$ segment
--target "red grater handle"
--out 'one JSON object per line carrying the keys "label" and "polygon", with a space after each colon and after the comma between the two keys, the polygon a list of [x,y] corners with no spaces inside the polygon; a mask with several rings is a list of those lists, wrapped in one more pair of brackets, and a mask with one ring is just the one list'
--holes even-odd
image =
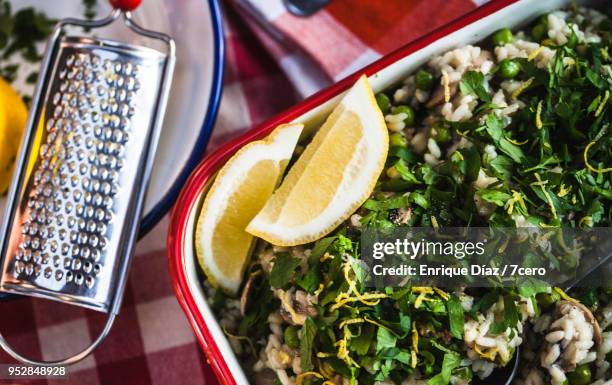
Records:
{"label": "red grater handle", "polygon": [[141,4],[142,0],[109,0],[109,1],[113,8],[118,9],[125,12],[133,11],[135,9]]}

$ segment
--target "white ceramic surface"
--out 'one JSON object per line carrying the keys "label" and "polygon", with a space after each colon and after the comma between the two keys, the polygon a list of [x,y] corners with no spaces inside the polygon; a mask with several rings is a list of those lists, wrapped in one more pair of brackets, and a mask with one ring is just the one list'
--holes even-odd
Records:
{"label": "white ceramic surface", "polygon": [[[167,204],[160,204],[173,188],[180,188],[175,182],[188,162],[194,150],[204,153],[204,148],[193,149],[201,131],[214,82],[215,65],[213,52],[215,46],[213,24],[208,0],[146,0],[134,13],[136,21],[143,27],[167,33],[175,39],[177,48],[177,59],[174,79],[145,208],[145,216],[153,214],[155,220],[169,208]],[[11,0],[14,9],[31,6],[43,11],[51,18],[83,17],[83,4],[81,0]],[[112,26],[95,32],[98,36],[112,38],[130,43],[149,44],[146,40],[135,35],[124,27],[119,19]],[[33,92],[32,86],[25,85],[24,79],[30,71],[26,70],[14,85],[23,93]],[[105,16],[111,11],[107,0],[98,0],[97,17]],[[0,198],[0,220],[4,213],[4,198]]]}

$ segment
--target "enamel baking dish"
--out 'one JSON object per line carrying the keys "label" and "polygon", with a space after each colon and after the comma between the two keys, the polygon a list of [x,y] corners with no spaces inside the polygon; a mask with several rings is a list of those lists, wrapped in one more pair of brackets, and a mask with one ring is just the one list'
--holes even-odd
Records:
{"label": "enamel baking dish", "polygon": [[245,384],[249,382],[208,304],[205,294],[201,286],[194,246],[194,231],[198,213],[208,188],[216,173],[235,152],[249,142],[263,138],[281,123],[297,122],[305,124],[306,132],[317,129],[345,91],[354,84],[360,75],[366,73],[375,92],[379,92],[400,81],[424,64],[433,56],[464,45],[478,42],[502,27],[519,27],[543,13],[566,6],[570,0],[493,0],[483,6],[439,29],[405,46],[363,69],[278,115],[242,136],[220,148],[205,159],[193,173],[181,193],[172,214],[168,240],[169,269],[176,295],[194,330],[208,360],[223,385]]}

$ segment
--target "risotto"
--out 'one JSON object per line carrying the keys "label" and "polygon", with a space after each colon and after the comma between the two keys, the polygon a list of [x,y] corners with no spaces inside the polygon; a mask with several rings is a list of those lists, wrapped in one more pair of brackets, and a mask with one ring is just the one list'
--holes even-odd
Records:
{"label": "risotto", "polygon": [[263,243],[258,244],[239,299],[230,298],[206,285],[212,304],[237,354],[258,381],[285,385],[316,384],[434,385],[461,384],[489,377],[494,370],[511,362],[520,346],[521,362],[517,383],[527,385],[560,385],[611,384],[610,355],[612,348],[610,288],[578,289],[568,293],[554,287],[454,288],[404,286],[377,290],[366,287],[356,265],[362,228],[390,229],[397,226],[606,227],[610,225],[612,138],[609,133],[610,117],[612,19],[593,9],[573,8],[541,16],[526,32],[502,29],[481,45],[456,48],[434,58],[400,84],[375,96],[390,132],[390,148],[386,166],[370,199],[330,236],[300,247],[278,247]]}

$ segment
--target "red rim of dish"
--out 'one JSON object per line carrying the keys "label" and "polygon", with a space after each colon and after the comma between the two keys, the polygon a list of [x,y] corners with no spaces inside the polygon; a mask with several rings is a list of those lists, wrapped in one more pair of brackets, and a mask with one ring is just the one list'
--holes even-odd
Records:
{"label": "red rim of dish", "polygon": [[265,137],[279,124],[289,122],[318,106],[349,88],[363,73],[369,77],[401,59],[462,28],[494,13],[518,1],[519,0],[493,0],[486,4],[418,39],[413,41],[335,84],[317,93],[289,109],[273,117],[245,134],[221,147],[205,158],[188,179],[171,213],[167,243],[169,271],[175,294],[192,327],[212,369],[222,385],[236,385],[237,383],[230,370],[196,303],[187,281],[185,266],[185,256],[183,252],[186,235],[190,230],[188,224],[190,215],[195,209],[202,192],[216,172],[239,148],[252,141]]}

